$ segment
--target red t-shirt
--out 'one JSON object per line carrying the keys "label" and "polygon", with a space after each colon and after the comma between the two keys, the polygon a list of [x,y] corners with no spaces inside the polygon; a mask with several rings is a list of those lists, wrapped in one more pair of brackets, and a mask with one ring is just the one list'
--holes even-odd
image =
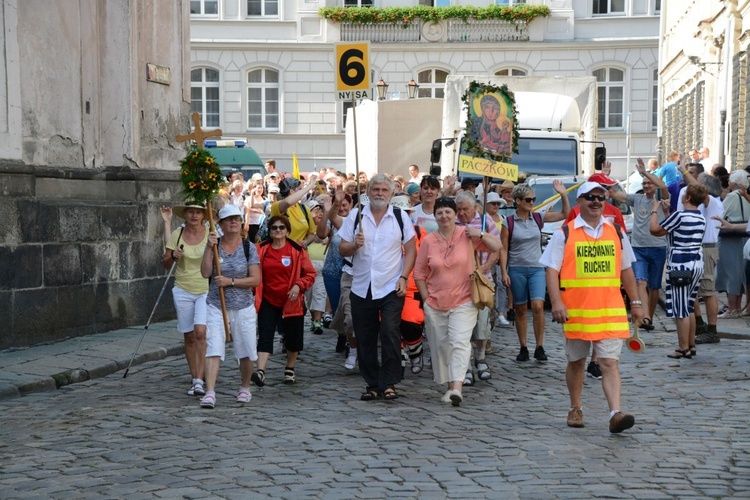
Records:
{"label": "red t-shirt", "polygon": [[[610,203],[605,202],[603,205],[604,206],[603,215],[606,218],[614,219],[613,222],[619,224],[624,231],[626,227],[622,212],[616,207]],[[580,208],[576,205],[570,209],[567,217],[564,222],[564,225],[576,218],[580,212]]]}
{"label": "red t-shirt", "polygon": [[269,245],[261,263],[263,282],[263,298],[271,305],[278,308],[283,308],[288,299],[289,286],[292,270],[292,249],[288,241],[283,248],[276,249]]}

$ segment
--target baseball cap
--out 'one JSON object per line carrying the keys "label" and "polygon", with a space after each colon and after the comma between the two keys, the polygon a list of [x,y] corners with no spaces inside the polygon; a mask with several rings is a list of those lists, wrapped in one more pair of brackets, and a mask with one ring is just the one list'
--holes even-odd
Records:
{"label": "baseball cap", "polygon": [[607,187],[616,185],[618,182],[602,173],[597,173],[592,175],[588,178],[588,182],[594,182]]}
{"label": "baseball cap", "polygon": [[285,198],[290,192],[293,189],[297,188],[301,183],[300,181],[294,178],[290,177],[291,178],[286,178],[279,183],[280,195]]}
{"label": "baseball cap", "polygon": [[278,194],[280,190],[277,184],[270,184],[268,187],[268,193],[275,194],[273,193]]}
{"label": "baseball cap", "polygon": [[461,182],[461,187],[462,189],[466,189],[471,186],[478,186],[480,183],[480,181],[476,179],[468,178],[464,178]]}
{"label": "baseball cap", "polygon": [[596,189],[605,190],[602,185],[596,182],[587,181],[581,185],[578,189],[577,194],[577,198],[587,194]]}
{"label": "baseball cap", "polygon": [[232,204],[228,204],[223,206],[220,210],[218,214],[219,221],[220,221],[228,217],[234,216],[238,216],[242,217],[242,213],[239,207]]}
{"label": "baseball cap", "polygon": [[487,203],[500,203],[502,199],[501,198],[499,194],[495,192],[489,192],[487,195]]}

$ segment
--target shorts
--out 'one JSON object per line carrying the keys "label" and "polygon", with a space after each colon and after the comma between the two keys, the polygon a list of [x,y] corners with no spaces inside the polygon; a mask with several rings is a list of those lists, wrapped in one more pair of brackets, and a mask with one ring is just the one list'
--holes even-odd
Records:
{"label": "shorts", "polygon": [[717,292],[715,286],[715,271],[718,260],[718,247],[714,246],[707,247],[703,246],[703,258],[704,262],[703,267],[703,274],[699,286],[698,296],[702,297],[713,296],[717,296]]}
{"label": "shorts", "polygon": [[491,330],[490,317],[490,307],[486,307],[478,312],[476,324],[473,329],[471,339],[472,341],[481,340],[486,340],[490,339]]}
{"label": "shorts", "polygon": [[606,339],[598,341],[588,341],[577,339],[565,339],[564,344],[565,352],[568,362],[574,362],[588,357],[593,344],[593,349],[598,358],[603,358],[619,360],[620,355],[623,343],[623,339],[618,338],[614,339]]}
{"label": "shorts", "polygon": [[653,290],[659,290],[662,286],[662,280],[666,259],[666,247],[632,247],[637,260],[632,263],[633,272],[637,281],[647,281],[647,288]]}
{"label": "shorts", "polygon": [[177,316],[178,324],[178,331],[184,334],[191,333],[194,329],[194,325],[206,325],[206,307],[207,292],[202,294],[197,295],[186,291],[178,286],[174,286],[172,290],[173,298]]}
{"label": "shorts", "polygon": [[[227,309],[227,315],[235,356],[238,360],[248,358],[252,361],[257,361],[256,322],[256,313],[254,303],[243,309],[235,310]],[[208,319],[206,339],[207,343],[206,357],[219,357],[223,362],[225,354],[225,332],[222,313],[219,308],[211,305],[207,306],[208,314]]]}
{"label": "shorts", "polygon": [[544,301],[546,292],[546,272],[544,267],[531,267],[509,266],[507,271],[511,281],[510,287],[513,298],[514,305],[525,305],[529,300],[539,300]]}

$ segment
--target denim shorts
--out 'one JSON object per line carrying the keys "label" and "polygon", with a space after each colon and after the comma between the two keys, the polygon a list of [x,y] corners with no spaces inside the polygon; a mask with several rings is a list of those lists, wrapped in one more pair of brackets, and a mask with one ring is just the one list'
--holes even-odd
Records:
{"label": "denim shorts", "polygon": [[508,266],[508,272],[511,282],[510,288],[513,296],[513,303],[520,305],[526,304],[529,300],[539,300],[544,301],[546,292],[546,272],[544,267],[534,267]]}
{"label": "denim shorts", "polygon": [[632,247],[637,260],[632,263],[633,272],[637,281],[647,281],[647,287],[652,290],[656,290],[662,288],[662,280],[666,259],[666,247]]}

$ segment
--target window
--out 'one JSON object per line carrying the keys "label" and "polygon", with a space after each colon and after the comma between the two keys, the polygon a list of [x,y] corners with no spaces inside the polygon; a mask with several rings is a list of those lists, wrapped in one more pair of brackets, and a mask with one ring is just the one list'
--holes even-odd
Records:
{"label": "window", "polygon": [[248,128],[254,130],[278,130],[279,126],[279,75],[277,71],[270,69],[258,69],[248,72],[247,77]]}
{"label": "window", "polygon": [[659,14],[661,10],[661,0],[653,0],[655,1],[654,8],[654,14]]}
{"label": "window", "polygon": [[653,130],[657,130],[658,120],[658,91],[659,87],[658,82],[658,68],[654,68],[652,72],[651,99],[651,127]]}
{"label": "window", "polygon": [[248,16],[278,16],[278,0],[247,0],[247,10]]}
{"label": "window", "polygon": [[373,0],[344,0],[344,6],[347,7],[372,7],[373,5]]}
{"label": "window", "polygon": [[593,0],[593,14],[625,14],[625,0]]}
{"label": "window", "polygon": [[514,68],[505,68],[507,69],[502,69],[495,72],[495,76],[527,76],[527,72],[525,70]]}
{"label": "window", "polygon": [[509,6],[526,4],[526,0],[495,0],[495,4],[503,6]]}
{"label": "window", "polygon": [[418,97],[437,98],[444,98],[444,86],[449,73],[446,71],[438,69],[428,69],[419,72],[418,74],[417,83],[419,84]]}
{"label": "window", "polygon": [[602,129],[619,128],[623,128],[624,90],[624,71],[616,68],[602,68],[593,72],[593,76],[595,76],[597,81],[598,107],[598,128]]}
{"label": "window", "polygon": [[190,14],[192,15],[199,16],[203,15],[210,16],[218,16],[218,0],[190,0]]}
{"label": "window", "polygon": [[201,114],[201,127],[220,127],[220,122],[219,71],[208,68],[198,68],[191,71],[191,103],[192,111]]}

